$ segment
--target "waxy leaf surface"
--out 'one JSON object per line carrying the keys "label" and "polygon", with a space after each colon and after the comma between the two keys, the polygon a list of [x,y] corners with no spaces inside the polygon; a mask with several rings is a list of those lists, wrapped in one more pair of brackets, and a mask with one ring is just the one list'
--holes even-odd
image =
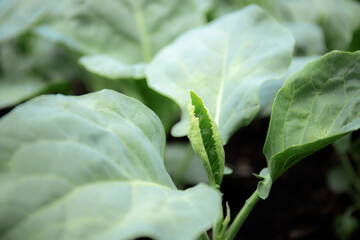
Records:
{"label": "waxy leaf surface", "polygon": [[[139,78],[144,78],[144,65],[164,46],[170,42],[183,32],[192,28],[202,25],[205,21],[205,15],[197,6],[193,0],[176,1],[162,0],[115,0],[93,1],[69,0],[59,3],[50,19],[36,30],[39,34],[55,41],[62,43],[84,55],[90,55],[79,61],[90,71],[113,79],[130,77]],[[99,61],[105,60],[107,64],[98,65]]]}
{"label": "waxy leaf surface", "polygon": [[351,53],[335,51],[325,55],[319,59],[309,63],[300,71],[290,76],[286,81],[283,87],[276,96],[271,116],[270,124],[264,148],[264,152],[266,156],[268,163],[270,175],[273,181],[277,179],[280,175],[293,165],[305,157],[331,143],[352,131],[360,128],[360,52]]}
{"label": "waxy leaf surface", "polygon": [[[298,23],[299,28],[302,24],[307,23],[316,24],[322,28],[328,50],[346,50],[351,41],[353,32],[360,28],[360,3],[350,0],[304,0],[298,1],[276,0],[272,0],[272,2],[277,2],[271,12],[284,22],[292,22],[295,27]],[[299,34],[300,39],[303,37]]]}
{"label": "waxy leaf surface", "polygon": [[[86,72],[80,69],[75,65],[73,60],[67,55],[63,49],[47,41],[34,37],[20,38],[16,41],[3,44],[0,48],[0,63],[1,67],[0,76],[0,109],[14,106],[24,101],[43,93],[68,93],[71,88],[69,80],[80,76],[85,77]],[[20,47],[25,41],[27,47]]]}
{"label": "waxy leaf surface", "polygon": [[308,62],[316,59],[320,57],[319,55],[315,55],[313,56],[297,57],[293,57],[291,64],[288,69],[286,74],[282,78],[269,81],[268,81],[261,86],[259,91],[260,109],[259,115],[263,117],[267,117],[270,116],[274,100],[277,93],[281,88],[284,84],[287,78],[292,74],[302,69]]}
{"label": "waxy leaf surface", "polygon": [[347,50],[352,39],[354,32],[360,28],[360,3],[353,0],[262,0],[224,0],[219,2],[216,16],[219,16],[238,9],[249,4],[256,4],[265,9],[276,18],[283,23],[285,27],[293,33],[296,40],[296,53],[303,55],[323,54],[326,50]]}
{"label": "waxy leaf surface", "polygon": [[209,181],[210,185],[220,189],[220,187],[224,171],[225,157],[221,136],[218,128],[212,117],[209,112],[205,107],[203,102],[201,98],[192,91],[190,91],[190,96],[191,100],[189,104],[189,108],[190,122],[188,134],[191,144],[194,150],[200,157],[201,161],[203,165]]}
{"label": "waxy leaf surface", "polygon": [[177,136],[182,136],[186,134],[186,128],[188,121],[187,105],[188,101],[188,90],[190,89],[197,93],[204,101],[210,113],[219,127],[225,144],[232,133],[240,127],[248,124],[254,117],[259,109],[258,91],[260,86],[268,80],[280,78],[285,73],[291,59],[294,41],[291,34],[261,9],[256,6],[250,6],[241,10],[218,19],[203,27],[185,33],[170,45],[162,49],[148,67],[147,74],[149,86],[174,100],[182,108],[182,121],[172,129],[172,135]]}
{"label": "waxy leaf surface", "polygon": [[0,43],[8,41],[22,34],[28,30],[38,21],[45,15],[51,4],[55,2],[54,0],[2,0],[0,3]]}
{"label": "waxy leaf surface", "polygon": [[194,239],[215,222],[220,204],[220,196],[210,187],[202,185],[183,191],[177,190],[164,167],[163,158],[165,140],[164,131],[160,121],[154,113],[139,102],[113,91],[106,90],[78,97],[52,96],[39,97],[19,107],[0,120],[0,239],[14,240],[19,239],[39,240],[58,239],[89,239],[108,240],[131,239],[146,236],[156,239]]}

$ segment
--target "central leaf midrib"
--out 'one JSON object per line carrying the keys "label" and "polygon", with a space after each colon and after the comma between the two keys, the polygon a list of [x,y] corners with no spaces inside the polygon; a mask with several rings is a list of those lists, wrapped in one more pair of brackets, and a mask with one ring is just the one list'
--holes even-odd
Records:
{"label": "central leaf midrib", "polygon": [[215,123],[219,125],[220,114],[221,110],[221,105],[223,94],[224,88],[224,84],[227,74],[226,68],[227,62],[227,58],[229,47],[228,49],[229,37],[228,35],[225,35],[224,49],[223,51],[222,70],[220,80],[220,84],[219,89],[217,94],[218,96],[217,97],[215,113],[215,117],[214,119]]}
{"label": "central leaf midrib", "polygon": [[152,58],[152,54],[151,43],[149,35],[146,26],[143,13],[141,8],[140,7],[138,2],[134,1],[133,7],[133,11],[135,19],[137,30],[138,30],[140,39],[142,52],[144,59],[145,62],[150,62]]}

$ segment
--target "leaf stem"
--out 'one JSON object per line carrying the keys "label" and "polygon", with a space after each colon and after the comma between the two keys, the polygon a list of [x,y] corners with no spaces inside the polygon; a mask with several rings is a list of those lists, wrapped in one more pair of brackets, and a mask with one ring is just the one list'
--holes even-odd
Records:
{"label": "leaf stem", "polygon": [[358,192],[360,192],[360,183],[359,178],[356,173],[353,166],[352,165],[350,160],[346,153],[347,152],[338,151],[340,150],[336,149],[338,153],[339,157],[347,175],[350,181]]}
{"label": "leaf stem", "polygon": [[225,240],[233,240],[241,227],[254,207],[257,203],[259,201],[260,197],[258,193],[258,192],[257,188],[253,194],[252,194],[250,198],[247,199],[244,205],[238,214],[229,228],[226,234]]}
{"label": "leaf stem", "polygon": [[210,239],[207,233],[205,232],[201,234],[200,239],[201,240],[210,240]]}

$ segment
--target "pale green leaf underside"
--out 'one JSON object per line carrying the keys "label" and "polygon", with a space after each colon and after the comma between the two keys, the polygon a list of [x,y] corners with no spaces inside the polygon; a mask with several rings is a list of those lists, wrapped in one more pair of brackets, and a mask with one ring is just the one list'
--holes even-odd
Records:
{"label": "pale green leaf underside", "polygon": [[282,88],[277,95],[275,100],[268,133],[264,148],[264,152],[268,161],[270,174],[273,180],[277,178],[290,167],[308,155],[320,149],[350,132],[360,128],[360,70],[359,66],[360,58],[360,52],[350,53],[335,51],[325,55],[319,59],[309,63],[300,71],[290,76],[287,80]]}
{"label": "pale green leaf underside", "polygon": [[295,54],[298,54],[302,56],[307,56],[311,55],[322,54],[326,52],[326,44],[324,34],[322,28],[318,25],[314,23],[310,22],[283,22],[284,26],[292,33],[295,39],[296,43],[295,50]]}
{"label": "pale green leaf underside", "polygon": [[95,55],[91,56],[84,56],[79,59],[79,63],[85,67],[89,71],[96,74],[112,79],[126,78],[143,79],[145,78],[145,73],[146,63],[124,64],[111,57],[107,55]]}
{"label": "pale green leaf underside", "polygon": [[194,152],[190,144],[186,142],[171,142],[166,144],[164,159],[166,168],[173,180],[176,184],[185,185],[191,184],[192,185],[197,184],[201,182],[208,183],[208,179],[200,159],[198,155]]}
{"label": "pale green leaf underside", "polygon": [[8,79],[0,78],[0,109],[13,106],[38,94],[45,89],[49,85],[45,81],[41,79],[36,77],[22,76],[17,76],[18,79]]}
{"label": "pale green leaf underside", "polygon": [[[353,32],[360,27],[360,4],[356,2],[347,0],[306,0],[298,1],[276,0],[274,1],[278,1],[278,5],[280,9],[279,14],[274,13],[285,22],[302,23],[311,23],[316,24],[322,28],[323,30],[327,46],[331,49],[345,50],[351,41]],[[304,37],[300,35],[301,39]]]}
{"label": "pale green leaf underside", "polygon": [[234,131],[250,122],[259,110],[258,88],[266,81],[279,78],[285,73],[291,58],[294,41],[291,35],[284,28],[258,7],[250,6],[241,10],[225,16],[216,20],[204,27],[190,31],[178,38],[175,42],[161,50],[147,68],[147,74],[149,86],[169,97],[179,104],[182,110],[182,121],[172,129],[172,135],[177,136],[182,136],[186,134],[186,128],[188,121],[187,105],[188,101],[188,90],[190,89],[197,93],[204,101],[215,121],[218,125],[225,143]]}
{"label": "pale green leaf underside", "polygon": [[[144,63],[149,62],[157,52],[183,32],[192,28],[200,26],[205,22],[205,17],[203,12],[197,8],[193,0],[176,1],[160,0],[118,0],[88,1],[85,3],[80,0],[68,0],[59,3],[54,12],[53,16],[37,29],[37,33],[54,41],[62,43],[84,55],[103,55],[112,59],[112,64],[99,71],[99,66],[87,63],[85,67],[91,71],[113,79],[123,78],[133,73],[135,78],[139,78],[139,74],[138,70],[134,71],[134,64]],[[121,68],[117,68],[120,64]]]}
{"label": "pale green leaf underside", "polygon": [[[171,142],[166,144],[165,153],[165,164],[166,168],[173,180],[177,184],[188,185],[192,185],[200,183],[208,183],[208,179],[203,166],[199,157],[194,151],[189,143],[181,142]],[[229,175],[233,173],[233,170],[229,167],[225,165],[224,168],[224,175]]]}
{"label": "pale green leaf underside", "polygon": [[0,239],[71,239],[130,239],[143,236],[147,236],[157,239],[192,239],[211,226],[216,219],[220,197],[215,191],[205,186],[200,186],[184,191],[176,190],[163,164],[163,156],[165,140],[164,131],[160,121],[156,115],[138,101],[112,91],[106,90],[78,97],[53,96],[39,97],[17,108],[0,121]]}
{"label": "pale green leaf underside", "polygon": [[302,69],[307,63],[320,57],[319,55],[315,55],[313,56],[293,57],[291,64],[288,69],[286,74],[282,78],[265,82],[260,88],[259,93],[260,106],[260,110],[259,115],[263,117],[267,117],[270,116],[274,100],[277,93],[284,84],[287,78],[292,74]]}
{"label": "pale green leaf underside", "polygon": [[[79,76],[79,73],[82,73],[82,77],[85,77],[78,67],[73,65],[71,57],[67,55],[63,49],[47,41],[34,37],[26,37],[1,45],[0,50],[0,63],[1,67],[0,80],[0,109],[14,106],[39,94],[46,92],[66,92],[71,88],[69,80]],[[24,48],[20,43],[26,39],[26,47]]]}
{"label": "pale green leaf underside", "polygon": [[225,1],[220,1],[219,8],[217,9],[218,15],[238,9],[245,5],[251,4],[257,4],[266,10],[284,24],[285,27],[293,33],[296,40],[296,51],[302,55],[323,54],[326,46],[330,50],[346,50],[352,39],[353,32],[360,28],[360,3],[353,0],[264,0],[254,0],[248,1],[229,0]]}
{"label": "pale green leaf underside", "polygon": [[49,7],[54,1],[52,0],[2,0],[0,3],[0,43],[11,40],[26,31],[41,18]]}
{"label": "pale green leaf underside", "polygon": [[202,99],[198,96],[192,91],[190,91],[189,114],[190,118],[190,122],[188,134],[188,137],[194,150],[200,157],[201,161],[203,165],[208,178],[210,184],[218,189],[220,187],[224,171],[225,156],[221,136],[218,128],[208,111],[205,107]]}

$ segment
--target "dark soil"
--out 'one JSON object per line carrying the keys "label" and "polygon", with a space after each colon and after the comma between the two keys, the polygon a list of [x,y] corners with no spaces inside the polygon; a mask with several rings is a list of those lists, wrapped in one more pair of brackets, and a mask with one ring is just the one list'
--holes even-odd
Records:
{"label": "dark soil", "polygon": [[[291,168],[274,183],[269,196],[265,201],[261,200],[252,212],[239,233],[237,239],[325,239],[329,240],[337,238],[334,231],[334,220],[336,216],[343,213],[352,203],[351,199],[345,194],[335,194],[327,187],[326,176],[330,169],[340,164],[333,147],[329,146],[324,149],[308,157]],[[258,180],[251,173],[259,173],[262,168],[266,167],[266,160],[262,153],[262,149],[266,136],[269,119],[256,120],[249,126],[242,129],[233,136],[225,148],[227,164],[234,170],[233,174],[224,178],[221,190],[224,194],[224,200],[230,204],[232,219],[240,209],[256,188]],[[359,230],[352,239],[360,239]]]}

